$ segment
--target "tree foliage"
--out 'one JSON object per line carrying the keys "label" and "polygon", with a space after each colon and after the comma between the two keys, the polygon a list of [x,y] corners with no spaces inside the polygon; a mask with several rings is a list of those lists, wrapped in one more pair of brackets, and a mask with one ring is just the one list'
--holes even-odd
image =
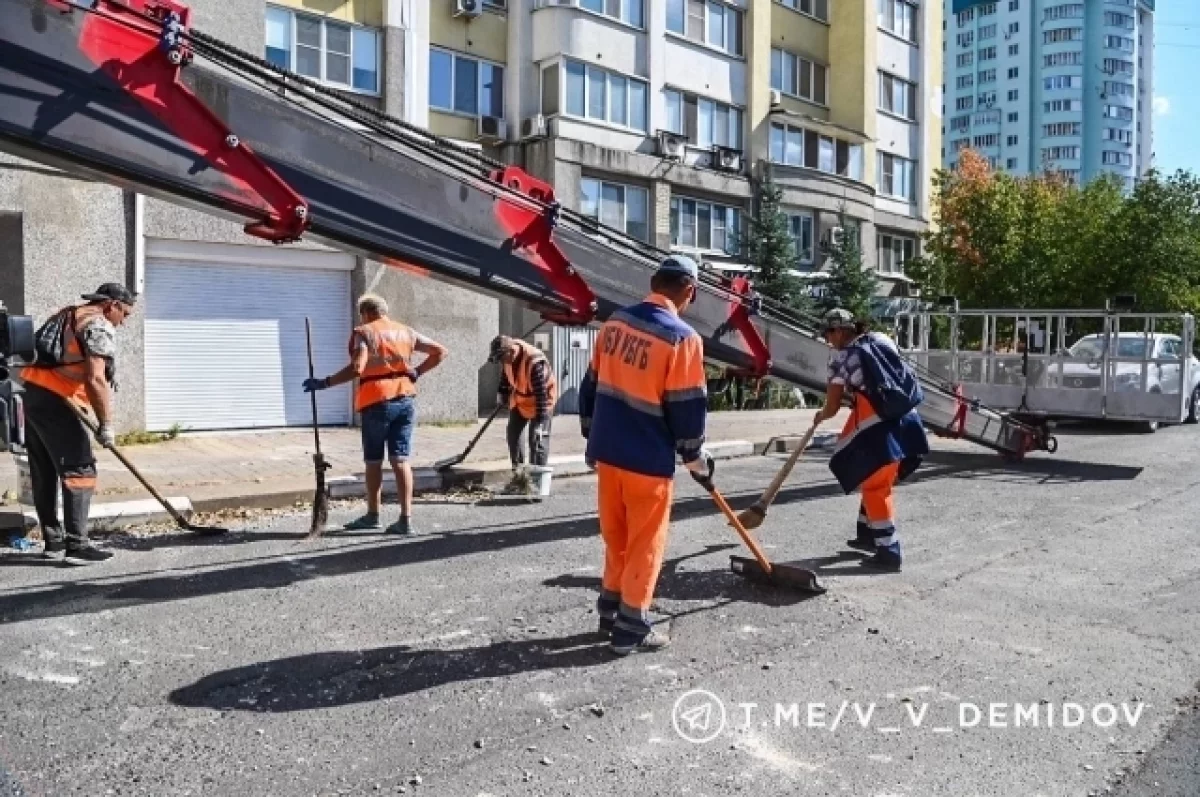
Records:
{"label": "tree foliage", "polygon": [[749,265],[758,270],[753,280],[755,289],[760,293],[799,311],[808,311],[811,304],[800,281],[790,273],[796,266],[798,259],[786,214],[782,210],[782,190],[768,178],[758,186],[758,212],[748,221],[746,233],[741,242],[741,247],[746,253]]}
{"label": "tree foliage", "polygon": [[992,171],[982,155],[963,149],[956,170],[939,172],[935,178],[935,229],[925,236],[925,253],[905,268],[927,295],[953,294],[963,307],[1099,308],[1116,294],[1135,294],[1143,312],[1200,311],[1200,178],[1183,171],[1167,178],[1154,171],[1142,178],[1128,196],[1116,177],[1098,178],[1079,188],[1052,172],[1022,178]]}
{"label": "tree foliage", "polygon": [[873,271],[865,268],[857,223],[848,217],[843,206],[839,213],[838,225],[844,232],[839,243],[831,244],[828,251],[829,262],[828,277],[822,285],[822,291],[816,302],[816,310],[821,313],[834,308],[843,308],[853,313],[856,318],[865,319],[870,318],[872,298],[876,293],[877,277]]}

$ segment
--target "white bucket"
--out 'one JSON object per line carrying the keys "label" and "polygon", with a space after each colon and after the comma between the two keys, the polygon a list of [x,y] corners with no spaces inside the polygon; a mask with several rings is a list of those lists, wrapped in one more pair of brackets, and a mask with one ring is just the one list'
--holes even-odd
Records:
{"label": "white bucket", "polygon": [[[22,506],[33,508],[34,502],[31,474],[27,455],[11,452],[18,472],[19,502]],[[62,494],[61,489],[57,491],[56,501],[58,516],[62,518]]]}
{"label": "white bucket", "polygon": [[530,466],[528,469],[531,479],[536,480],[538,496],[544,498],[550,495],[552,477],[553,469],[549,467],[535,466]]}

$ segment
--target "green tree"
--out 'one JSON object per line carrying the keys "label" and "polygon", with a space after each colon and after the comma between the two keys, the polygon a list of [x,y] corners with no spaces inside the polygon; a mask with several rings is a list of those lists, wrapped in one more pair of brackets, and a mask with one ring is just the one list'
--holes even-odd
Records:
{"label": "green tree", "polygon": [[870,316],[872,299],[875,294],[878,280],[873,271],[865,268],[860,239],[859,222],[849,219],[843,206],[839,211],[838,225],[843,231],[840,241],[829,246],[828,255],[830,261],[829,276],[822,285],[823,290],[816,302],[816,308],[820,313],[838,307],[848,310],[858,318],[865,319]]}
{"label": "green tree", "polygon": [[750,218],[746,231],[739,244],[746,253],[749,264],[757,270],[754,280],[755,289],[761,294],[801,312],[811,310],[811,304],[800,281],[791,274],[798,260],[787,216],[782,210],[782,191],[768,176],[757,188],[757,213]]}

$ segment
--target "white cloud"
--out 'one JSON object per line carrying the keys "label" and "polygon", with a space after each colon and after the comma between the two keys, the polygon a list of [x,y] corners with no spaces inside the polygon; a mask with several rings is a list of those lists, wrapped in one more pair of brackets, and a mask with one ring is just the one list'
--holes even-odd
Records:
{"label": "white cloud", "polygon": [[1171,108],[1171,104],[1169,98],[1164,96],[1155,96],[1153,102],[1153,108],[1155,115],[1162,116],[1169,115]]}

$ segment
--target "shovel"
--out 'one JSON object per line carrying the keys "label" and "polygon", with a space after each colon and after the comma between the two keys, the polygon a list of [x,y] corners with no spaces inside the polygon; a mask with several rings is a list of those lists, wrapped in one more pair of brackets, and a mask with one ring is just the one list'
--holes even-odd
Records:
{"label": "shovel", "polygon": [[800,457],[811,441],[818,426],[814,425],[809,430],[768,487],[754,504],[739,514],[738,519],[746,529],[757,529],[764,521],[770,506]]}
{"label": "shovel", "polygon": [[498,404],[492,412],[483,425],[461,453],[455,456],[436,461],[433,465],[433,468],[438,471],[443,471],[455,466],[464,461],[487,430],[490,425],[504,407],[502,404]]}
{"label": "shovel", "polygon": [[[187,520],[183,515],[168,502],[159,493],[114,444],[106,446],[155,499],[160,503],[181,529],[205,536],[213,536],[228,533],[228,529],[220,527],[196,525]],[[80,420],[94,435],[98,433],[98,426],[73,402],[67,402]]]}

